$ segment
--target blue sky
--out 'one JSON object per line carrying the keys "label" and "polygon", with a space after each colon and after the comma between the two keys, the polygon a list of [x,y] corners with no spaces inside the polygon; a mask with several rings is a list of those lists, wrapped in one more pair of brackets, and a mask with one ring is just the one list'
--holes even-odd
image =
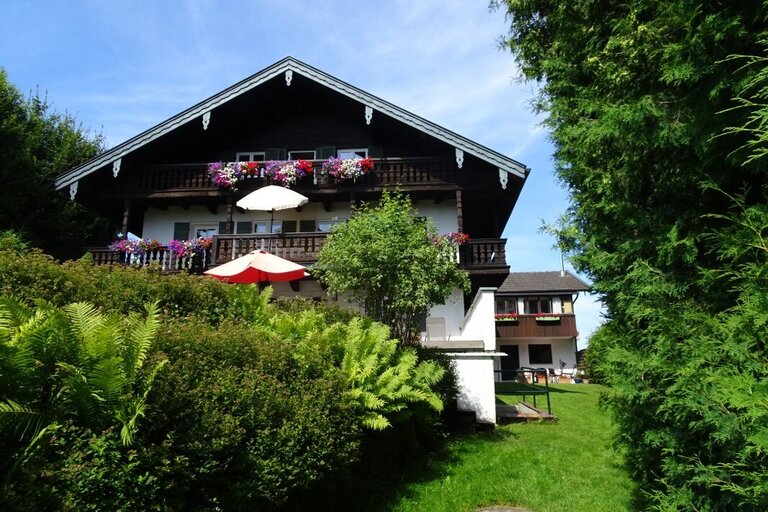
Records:
{"label": "blue sky", "polygon": [[[536,85],[518,81],[519,73],[511,54],[498,49],[498,39],[507,31],[503,12],[489,12],[486,0],[400,0],[369,2],[340,0],[232,1],[48,1],[6,0],[3,5],[4,26],[26,29],[0,31],[0,64],[8,73],[10,81],[26,94],[39,86],[58,111],[69,111],[87,128],[102,132],[111,147],[289,55],[425,118],[526,164],[532,171],[504,233],[508,240],[507,257],[514,271],[558,270],[561,262],[549,236],[537,233],[542,221],[552,222],[566,209],[569,197],[554,176],[548,134],[530,108]],[[581,346],[600,321],[600,307],[593,297],[582,296],[576,306]]]}

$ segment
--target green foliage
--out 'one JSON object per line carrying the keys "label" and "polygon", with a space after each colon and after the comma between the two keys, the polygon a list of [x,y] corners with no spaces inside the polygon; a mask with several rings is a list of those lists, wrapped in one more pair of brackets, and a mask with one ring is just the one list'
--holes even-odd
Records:
{"label": "green foliage", "polygon": [[627,2],[538,0],[493,2],[507,9],[511,30],[504,44],[513,52],[527,78],[540,81],[539,110],[546,112],[555,147],[557,174],[571,193],[572,205],[558,231],[561,245],[571,250],[576,266],[590,275],[609,310],[609,322],[592,341],[588,361],[611,386],[610,402],[619,426],[619,441],[627,453],[626,459],[648,500],[648,508],[659,510],[767,510],[768,504],[765,440],[767,418],[765,354],[767,293],[765,241],[768,213],[764,205],[768,184],[765,154],[766,113],[765,18],[768,11],[764,2]]}
{"label": "green foliage", "polygon": [[173,321],[160,337],[159,347],[172,363],[158,377],[152,393],[156,406],[148,414],[147,435],[156,442],[172,439],[174,457],[186,459],[185,473],[194,484],[187,497],[187,506],[196,509],[208,509],[218,503],[224,510],[249,510],[286,501],[289,495],[346,467],[357,456],[359,419],[352,401],[345,399],[346,383],[321,352],[305,351],[297,358],[291,349],[295,340],[274,334],[270,336],[238,323],[224,323],[217,331],[199,321]]}
{"label": "green foliage", "polygon": [[368,315],[389,326],[394,337],[408,343],[416,332],[419,317],[425,314],[434,305],[444,303],[455,289],[468,289],[468,275],[456,263],[455,248],[445,240],[439,240],[434,226],[430,221],[417,217],[408,198],[398,192],[391,194],[385,191],[378,206],[361,205],[347,222],[333,227],[312,271],[328,286],[330,293],[347,294],[362,306]]}
{"label": "green foliage", "polygon": [[[430,361],[419,362],[415,349],[398,349],[397,342],[389,339],[388,329],[380,324],[365,325],[362,320],[357,319],[347,324],[335,324],[329,335],[336,339],[343,354],[340,367],[349,387],[348,396],[363,409],[362,423],[365,427],[375,430],[383,430],[391,425],[390,417],[408,410],[408,404],[421,403],[440,413],[444,407],[441,398],[433,389],[445,374],[445,369]],[[401,422],[411,416],[400,414],[398,418]]]}
{"label": "green foliage", "polygon": [[159,359],[147,373],[140,373],[158,326],[157,312],[154,306],[147,307],[146,319],[134,314],[124,318],[115,313],[104,315],[87,303],[71,304],[59,309],[41,302],[35,310],[28,310],[14,300],[3,298],[0,302],[0,436],[4,462],[1,468],[5,473],[26,461],[39,441],[56,429],[61,422],[70,421],[77,425],[101,430],[114,426],[119,426],[122,442],[127,445],[132,442],[138,428],[137,420],[144,415],[147,394],[159,369],[166,363]]}
{"label": "green foliage", "polygon": [[6,72],[0,68],[0,179],[8,192],[0,204],[0,231],[10,229],[22,232],[32,245],[41,248],[59,258],[74,258],[80,255],[82,247],[109,237],[110,233],[106,222],[54,190],[52,184],[55,176],[93,157],[104,149],[102,134],[93,135],[82,128],[70,114],[53,112],[46,98],[36,94],[25,100],[20,93],[8,80]]}
{"label": "green foliage", "polygon": [[[382,325],[331,305],[304,301],[270,302],[271,288],[226,285],[205,277],[174,275],[122,267],[96,266],[86,260],[59,264],[35,250],[21,253],[0,250],[0,290],[13,290],[26,301],[43,294],[56,305],[86,299],[114,313],[103,315],[92,306],[77,304],[58,309],[49,304],[35,313],[18,302],[6,301],[0,312],[0,332],[9,337],[20,331],[46,351],[51,395],[57,397],[57,414],[20,395],[35,386],[16,386],[33,378],[41,365],[29,352],[1,346],[0,391],[9,398],[0,408],[0,419],[9,417],[7,435],[40,431],[45,442],[30,442],[25,452],[15,451],[14,460],[24,460],[4,490],[10,507],[29,509],[211,510],[269,510],[350,481],[352,468],[379,467],[383,456],[412,457],[416,447],[434,445],[440,438],[436,423],[444,399],[450,395],[444,364],[420,358],[411,350],[401,350]],[[165,313],[161,324],[131,316],[121,322],[116,315],[151,297],[157,301],[157,309]],[[155,328],[160,333],[153,349],[144,342]],[[66,327],[46,323],[51,315]],[[120,384],[135,379],[129,392]],[[49,343],[60,330],[62,342]],[[107,335],[119,325],[121,335]]]}
{"label": "green foliage", "polygon": [[96,265],[87,260],[69,261],[59,265],[51,257],[34,250],[21,254],[0,248],[0,294],[12,294],[26,302],[32,302],[39,297],[44,297],[53,304],[61,306],[74,302],[88,302],[103,310],[113,310],[125,314],[141,309],[145,304],[157,301],[159,310],[172,316],[203,315],[211,322],[215,323],[225,316],[230,305],[229,294],[237,289],[206,277],[182,274],[162,275],[157,270],[115,265]]}

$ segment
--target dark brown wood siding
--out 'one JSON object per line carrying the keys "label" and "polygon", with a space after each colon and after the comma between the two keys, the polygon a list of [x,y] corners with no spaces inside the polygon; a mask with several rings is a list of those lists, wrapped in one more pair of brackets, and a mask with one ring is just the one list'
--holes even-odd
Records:
{"label": "dark brown wood siding", "polygon": [[538,319],[532,315],[519,315],[517,322],[496,322],[496,338],[544,338],[567,337],[574,337],[578,335],[576,327],[575,315],[571,314],[552,315],[560,318],[556,321],[546,321]]}

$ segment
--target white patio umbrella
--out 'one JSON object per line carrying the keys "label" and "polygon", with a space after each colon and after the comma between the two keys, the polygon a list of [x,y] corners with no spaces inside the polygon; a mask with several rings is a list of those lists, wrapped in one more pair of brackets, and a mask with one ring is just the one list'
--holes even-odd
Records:
{"label": "white patio umbrella", "polygon": [[290,189],[281,186],[269,185],[256,190],[250,193],[235,203],[238,207],[247,210],[252,210],[267,211],[271,212],[270,229],[271,234],[275,211],[300,207],[308,202],[308,198]]}

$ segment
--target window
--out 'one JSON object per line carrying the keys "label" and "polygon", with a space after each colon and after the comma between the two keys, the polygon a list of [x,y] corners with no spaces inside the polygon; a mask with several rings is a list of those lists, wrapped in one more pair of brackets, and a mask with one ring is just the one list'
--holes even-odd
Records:
{"label": "window", "polygon": [[531,344],[528,346],[529,354],[529,364],[552,364],[552,348],[551,344]]}
{"label": "window", "polygon": [[316,232],[316,222],[313,218],[312,220],[299,220],[299,232]]}
{"label": "window", "polygon": [[368,148],[357,148],[355,149],[339,149],[337,152],[337,157],[343,159],[364,158],[368,157]]}
{"label": "window", "polygon": [[281,224],[281,233],[289,233],[296,232],[297,230],[297,222],[294,220],[283,220]]}
{"label": "window", "polygon": [[202,237],[211,237],[218,234],[218,227],[219,227],[217,223],[198,223],[196,224],[191,224],[190,235],[189,239],[194,239]]}
{"label": "window", "polygon": [[525,314],[552,313],[552,302],[551,297],[527,297],[524,299],[525,309]]}
{"label": "window", "polygon": [[288,151],[288,160],[313,160],[316,158],[316,154],[314,150],[298,150],[294,151]]}
{"label": "window", "polygon": [[496,314],[517,313],[517,297],[510,297],[496,296]]}
{"label": "window", "polygon": [[[253,224],[253,232],[257,234],[267,234],[269,231],[270,221],[255,221]],[[281,221],[275,221],[272,225],[272,233],[279,233],[282,225]]]}
{"label": "window", "polygon": [[241,162],[261,162],[265,161],[265,152],[237,152],[236,155],[236,161]]}
{"label": "window", "polygon": [[344,222],[346,220],[343,218],[335,218],[331,219],[323,219],[317,220],[317,231],[322,232],[329,232],[333,226]]}

